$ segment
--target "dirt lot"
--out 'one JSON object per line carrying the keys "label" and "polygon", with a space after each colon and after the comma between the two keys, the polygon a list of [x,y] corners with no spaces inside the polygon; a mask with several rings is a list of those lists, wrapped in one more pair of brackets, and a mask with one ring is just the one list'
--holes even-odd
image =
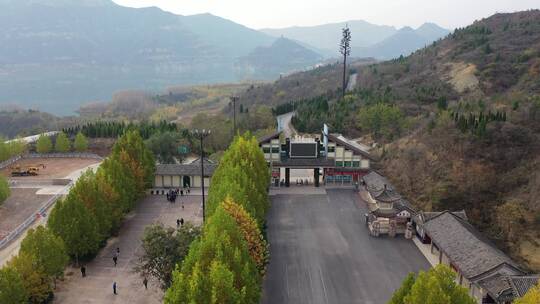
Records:
{"label": "dirt lot", "polygon": [[99,162],[97,159],[81,158],[37,158],[33,159],[25,159],[18,161],[15,165],[19,165],[23,168],[32,165],[44,164],[46,169],[40,168],[39,176],[21,177],[11,177],[11,171],[8,167],[0,171],[1,174],[14,180],[35,179],[44,179],[63,178],[75,171]]}
{"label": "dirt lot", "polygon": [[44,203],[52,196],[48,195],[35,195],[38,189],[22,188],[11,189],[11,195],[0,207],[0,239],[2,238],[19,225],[30,216],[36,212],[41,206]]}

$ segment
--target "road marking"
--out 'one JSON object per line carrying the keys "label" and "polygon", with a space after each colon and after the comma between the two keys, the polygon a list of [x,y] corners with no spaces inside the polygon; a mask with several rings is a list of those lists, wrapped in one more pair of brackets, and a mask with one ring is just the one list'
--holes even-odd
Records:
{"label": "road marking", "polygon": [[309,276],[310,285],[311,295],[314,295],[313,288],[313,284],[311,276],[311,268],[308,268],[308,278]]}
{"label": "road marking", "polygon": [[319,270],[321,281],[323,286],[323,290],[325,298],[325,303],[328,304],[328,300],[327,295],[326,288],[325,284],[324,279],[321,268],[319,266]]}
{"label": "road marking", "polygon": [[288,276],[288,268],[286,264],[285,267],[285,278],[286,286],[287,298],[290,298],[289,291]]}

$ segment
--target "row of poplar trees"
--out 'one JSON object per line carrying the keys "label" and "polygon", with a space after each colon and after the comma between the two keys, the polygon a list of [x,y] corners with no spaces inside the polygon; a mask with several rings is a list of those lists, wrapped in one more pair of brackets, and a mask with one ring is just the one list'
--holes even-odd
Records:
{"label": "row of poplar trees", "polygon": [[4,268],[0,269],[0,303],[41,303],[51,298],[53,287],[57,279],[63,275],[64,269],[71,259],[77,263],[81,257],[90,257],[96,254],[99,249],[113,232],[118,229],[124,215],[133,209],[137,200],[143,196],[145,189],[151,185],[155,167],[155,162],[152,154],[146,147],[138,132],[134,131],[126,133],[118,139],[110,156],[104,160],[96,172],[89,171],[83,174],[64,199],[57,202],[50,215],[47,227],[39,227],[35,230],[31,229],[21,243],[20,252]]}
{"label": "row of poplar trees", "polygon": [[206,220],[201,237],[192,243],[188,254],[181,264],[178,264],[173,272],[173,283],[167,291],[164,299],[165,303],[258,303],[260,299],[262,281],[269,258],[268,245],[262,233],[269,204],[268,192],[269,172],[266,162],[255,138],[248,134],[242,136],[237,136],[232,144],[224,154],[213,176],[206,211]]}

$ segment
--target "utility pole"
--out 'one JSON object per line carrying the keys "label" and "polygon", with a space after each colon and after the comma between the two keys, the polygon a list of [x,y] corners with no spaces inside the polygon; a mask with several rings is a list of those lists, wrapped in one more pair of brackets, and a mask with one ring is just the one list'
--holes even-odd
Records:
{"label": "utility pole", "polygon": [[230,97],[231,103],[229,103],[233,105],[233,139],[235,135],[236,137],[236,103],[239,99],[239,97],[237,96],[232,96]]}
{"label": "utility pole", "polygon": [[273,179],[273,150],[272,139],[270,139],[270,163],[271,179],[271,188],[273,185],[272,186]]}
{"label": "utility pole", "polygon": [[204,189],[205,191],[204,178],[204,157],[203,142],[204,138],[211,134],[211,132],[212,131],[203,129],[201,130],[196,129],[192,131],[192,134],[200,140],[200,152],[201,174],[201,184],[202,202],[203,218],[203,222],[204,224],[206,218],[205,211],[205,196]]}
{"label": "utility pole", "polygon": [[344,97],[346,92],[346,84],[347,86],[346,76],[347,58],[350,54],[351,47],[350,44],[351,38],[351,34],[350,30],[347,24],[342,30],[342,39],[340,43],[340,52],[343,56],[344,57],[343,64],[343,74],[342,93],[342,97]]}

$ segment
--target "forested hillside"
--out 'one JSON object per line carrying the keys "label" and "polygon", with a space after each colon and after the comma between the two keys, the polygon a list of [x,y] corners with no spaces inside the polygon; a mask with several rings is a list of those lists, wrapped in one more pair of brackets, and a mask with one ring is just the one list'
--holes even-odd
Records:
{"label": "forested hillside", "polygon": [[[262,104],[271,106],[275,106],[292,101],[298,101],[308,98],[312,98],[326,94],[332,94],[341,87],[342,65],[336,63],[323,65],[308,71],[296,73],[283,77],[271,83],[255,85],[249,88],[239,96],[240,102],[247,105],[252,104]],[[354,60],[349,67],[349,73],[354,73],[358,67],[376,62],[374,59],[364,59],[360,60]]]}
{"label": "forested hillside", "polygon": [[425,210],[466,210],[471,221],[500,246],[532,268],[540,270],[540,11],[533,10],[510,14],[497,14],[460,29],[409,56],[385,62],[355,68],[359,74],[356,90],[342,99],[335,89],[339,86],[339,75],[328,73],[328,93],[310,89],[324,87],[326,83],[308,83],[308,79],[317,81],[316,74],[301,75],[306,81],[299,84],[306,94],[300,99],[297,94],[301,89],[294,87],[290,90],[280,81],[264,89],[273,105],[284,102],[273,94],[278,93],[290,102],[275,109],[295,108],[297,113],[293,122],[299,131],[319,132],[321,121],[329,122],[333,130],[379,142],[380,168],[416,206]]}

